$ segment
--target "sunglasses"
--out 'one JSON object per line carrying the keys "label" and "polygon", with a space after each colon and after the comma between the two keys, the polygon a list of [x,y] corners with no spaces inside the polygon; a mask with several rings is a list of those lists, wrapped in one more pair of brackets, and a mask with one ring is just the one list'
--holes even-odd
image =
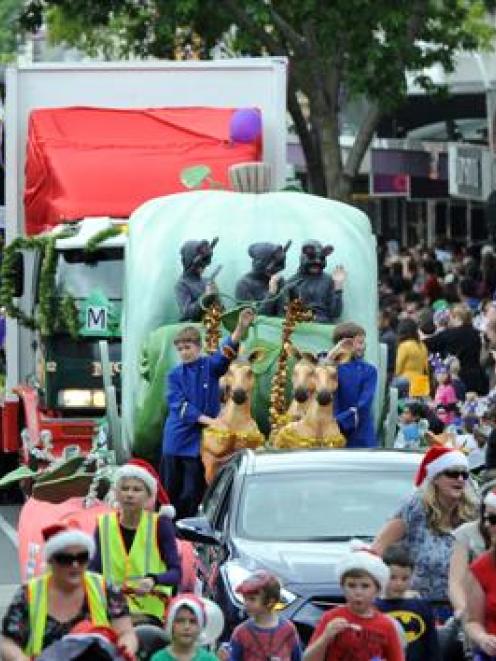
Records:
{"label": "sunglasses", "polygon": [[496,514],[486,514],[484,517],[484,522],[492,526],[496,525]]}
{"label": "sunglasses", "polygon": [[54,554],[52,557],[53,561],[62,566],[68,567],[73,565],[75,562],[79,565],[83,565],[89,563],[89,553],[86,551],[77,554],[63,553],[63,552]]}
{"label": "sunglasses", "polygon": [[465,470],[447,470],[443,472],[443,475],[449,478],[454,479],[458,479],[462,476],[463,480],[468,480],[469,476],[469,472]]}

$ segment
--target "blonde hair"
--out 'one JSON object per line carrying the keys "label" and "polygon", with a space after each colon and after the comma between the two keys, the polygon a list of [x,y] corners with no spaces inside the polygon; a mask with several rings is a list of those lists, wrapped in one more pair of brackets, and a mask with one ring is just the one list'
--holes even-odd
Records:
{"label": "blonde hair", "polygon": [[472,323],[472,316],[473,318],[472,312],[468,305],[462,304],[456,304],[451,310],[452,317],[458,319],[462,325],[467,325]]}
{"label": "blonde hair", "polygon": [[430,529],[437,533],[450,533],[453,529],[466,522],[474,520],[477,516],[477,505],[474,499],[470,495],[466,487],[459,501],[451,514],[451,519],[448,524],[445,519],[443,511],[439,501],[437,488],[434,480],[429,480],[423,491],[422,497],[422,501],[426,509],[427,524]]}

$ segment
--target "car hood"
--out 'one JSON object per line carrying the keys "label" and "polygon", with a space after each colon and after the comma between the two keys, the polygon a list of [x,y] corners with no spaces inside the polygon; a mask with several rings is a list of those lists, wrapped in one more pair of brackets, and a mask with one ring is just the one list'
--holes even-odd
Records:
{"label": "car hood", "polygon": [[349,549],[349,542],[329,542],[325,541],[311,542],[283,542],[251,541],[235,539],[233,558],[242,565],[246,566],[250,571],[259,568],[264,568],[276,574],[287,588],[304,588],[303,592],[314,589],[319,586],[335,586],[339,584],[336,573],[336,565],[338,561]]}

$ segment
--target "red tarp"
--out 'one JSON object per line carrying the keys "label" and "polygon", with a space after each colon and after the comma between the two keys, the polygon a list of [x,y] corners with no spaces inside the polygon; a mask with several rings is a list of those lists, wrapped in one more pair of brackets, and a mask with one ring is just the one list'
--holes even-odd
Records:
{"label": "red tarp", "polygon": [[24,197],[27,234],[36,234],[64,221],[94,216],[128,217],[140,204],[152,198],[186,190],[180,182],[180,173],[186,167],[203,164],[211,168],[214,179],[227,187],[227,169],[232,164],[260,159],[261,143],[233,144],[229,138],[230,119],[235,109],[198,107],[130,110],[73,107],[35,110],[31,112],[29,122],[26,167],[26,185]]}

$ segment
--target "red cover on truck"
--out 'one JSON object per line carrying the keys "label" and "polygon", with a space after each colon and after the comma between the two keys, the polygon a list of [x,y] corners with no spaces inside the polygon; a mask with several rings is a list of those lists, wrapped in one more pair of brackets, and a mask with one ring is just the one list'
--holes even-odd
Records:
{"label": "red cover on truck", "polygon": [[65,108],[32,110],[29,120],[26,163],[25,212],[27,234],[36,234],[62,222],[93,216],[127,217],[142,203],[152,198],[186,190],[180,181],[180,173],[186,167],[203,164],[211,168],[214,179],[227,187],[227,169],[232,164],[260,159],[261,141],[248,144],[232,143],[229,137],[230,120],[235,109],[217,108],[110,109],[79,107]]}

